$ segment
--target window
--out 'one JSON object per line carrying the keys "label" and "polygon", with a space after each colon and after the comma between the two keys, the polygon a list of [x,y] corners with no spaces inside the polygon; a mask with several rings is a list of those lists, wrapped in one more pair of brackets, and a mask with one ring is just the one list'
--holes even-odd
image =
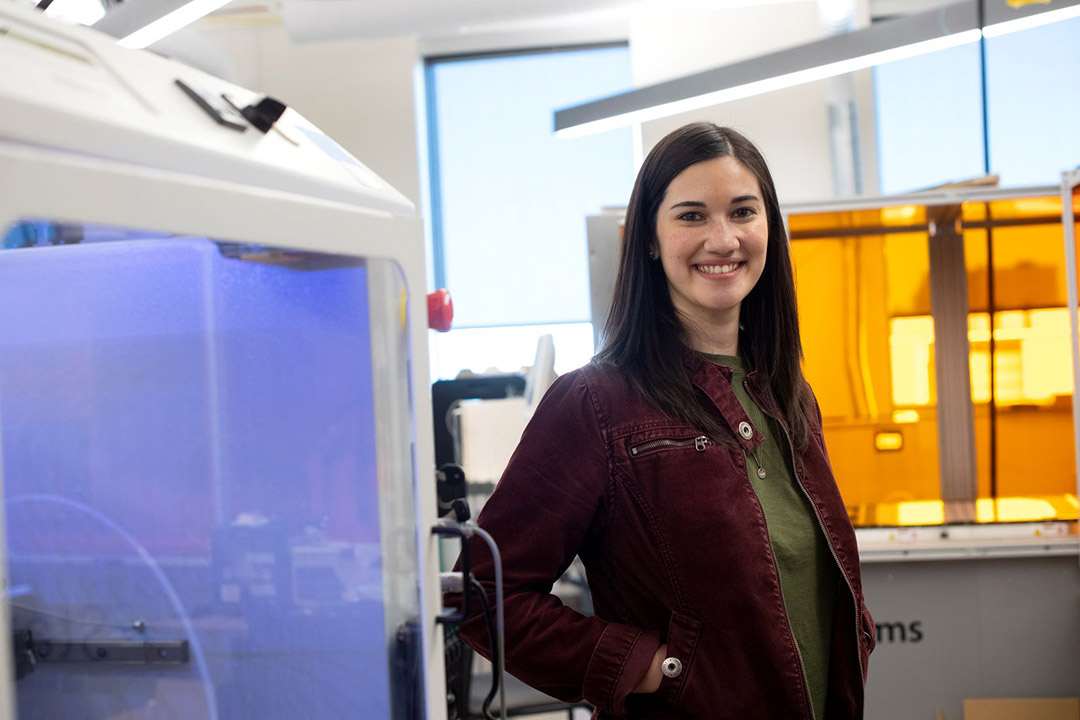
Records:
{"label": "window", "polygon": [[[1072,79],[1080,68],[1080,17],[985,40],[987,107],[983,107],[978,44],[974,43],[876,67],[874,77],[881,194],[893,194],[984,174],[984,152],[988,155],[990,172],[999,176],[1002,187],[1058,184],[1061,172],[1080,166],[1080,135],[1076,131],[1076,119],[1080,113],[1080,89]],[[983,134],[983,112],[987,116],[988,138]]]}
{"label": "window", "polygon": [[874,70],[874,79],[881,195],[900,193],[983,175],[984,161],[979,46],[974,43],[878,66]]}
{"label": "window", "polygon": [[592,353],[585,217],[607,205],[625,205],[635,176],[631,131],[627,129],[579,139],[556,140],[551,120],[554,110],[623,91],[632,87],[629,50],[621,45],[521,54],[430,60],[427,69],[433,241],[436,285],[450,289],[455,305],[455,331],[432,337],[433,378],[450,377],[465,366],[477,371],[496,366],[509,371],[531,363],[539,335],[550,332],[555,336],[557,369],[562,372],[587,362]]}
{"label": "window", "polygon": [[1080,134],[1076,131],[1080,112],[1080,88],[1074,80],[1080,68],[1080,17],[1045,26],[988,39],[987,46],[989,145],[991,168],[1001,176],[1002,184],[1011,186],[1056,184],[1060,182],[1060,172],[1080,166]]}

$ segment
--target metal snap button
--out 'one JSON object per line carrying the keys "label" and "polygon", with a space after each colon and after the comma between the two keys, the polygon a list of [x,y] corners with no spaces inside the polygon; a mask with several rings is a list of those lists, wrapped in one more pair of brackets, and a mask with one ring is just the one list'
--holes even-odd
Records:
{"label": "metal snap button", "polygon": [[741,436],[745,439],[749,440],[753,435],[753,430],[748,422],[742,421],[744,422],[740,422],[738,429]]}
{"label": "metal snap button", "polygon": [[663,660],[661,668],[664,675],[669,678],[676,678],[682,673],[682,662],[678,659],[673,657],[669,657]]}

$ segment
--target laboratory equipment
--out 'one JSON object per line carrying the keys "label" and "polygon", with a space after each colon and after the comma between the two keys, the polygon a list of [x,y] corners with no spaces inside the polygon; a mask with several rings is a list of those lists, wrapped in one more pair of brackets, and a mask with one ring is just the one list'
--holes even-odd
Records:
{"label": "laboratory equipment", "polygon": [[[1076,454],[1068,303],[1069,281],[1061,186],[1006,189],[949,189],[903,196],[799,205],[786,207],[797,286],[807,376],[819,399],[834,469],[854,523],[860,527],[1067,521],[1077,519]],[[1039,447],[1035,463],[1030,450]]]}
{"label": "laboratory equipment", "polygon": [[12,650],[0,653],[0,718],[438,718],[446,717],[436,542],[429,532],[436,516],[427,357],[427,307],[422,229],[411,203],[292,108],[259,132],[244,109],[266,107],[265,98],[163,57],[122,48],[93,30],[61,25],[23,6],[0,6],[0,326],[0,631]]}

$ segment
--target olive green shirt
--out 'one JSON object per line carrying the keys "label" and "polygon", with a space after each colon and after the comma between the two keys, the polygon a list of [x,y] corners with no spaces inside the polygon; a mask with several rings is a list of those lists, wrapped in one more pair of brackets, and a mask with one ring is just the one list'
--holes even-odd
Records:
{"label": "olive green shirt", "polygon": [[[776,559],[787,616],[800,656],[815,717],[824,719],[833,619],[839,572],[812,506],[795,479],[788,441],[780,425],[766,416],[749,395],[744,384],[747,370],[741,358],[719,355],[705,355],[713,362],[732,369],[732,387],[752,426],[764,435],[765,441],[754,453],[746,455],[749,478],[762,506],[773,551]],[[759,477],[758,468],[765,468],[766,478]]]}

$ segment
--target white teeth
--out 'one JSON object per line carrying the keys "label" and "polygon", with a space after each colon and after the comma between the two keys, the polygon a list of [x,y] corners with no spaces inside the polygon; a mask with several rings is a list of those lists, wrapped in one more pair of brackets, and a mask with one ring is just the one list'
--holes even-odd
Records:
{"label": "white teeth", "polygon": [[739,267],[740,263],[736,263],[732,264],[707,266],[701,265],[696,266],[702,271],[707,274],[725,274],[733,271]]}

